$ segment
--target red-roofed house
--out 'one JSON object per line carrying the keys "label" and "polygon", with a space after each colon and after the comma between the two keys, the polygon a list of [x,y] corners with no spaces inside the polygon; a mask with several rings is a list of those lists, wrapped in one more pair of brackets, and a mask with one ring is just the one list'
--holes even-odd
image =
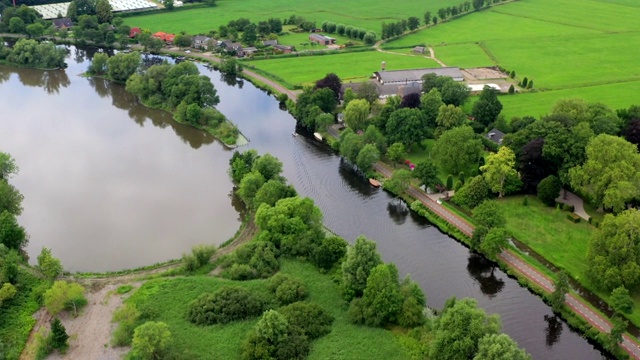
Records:
{"label": "red-roofed house", "polygon": [[130,29],[130,33],[129,36],[130,38],[134,38],[136,36],[141,33],[141,29],[138,27],[134,27]]}
{"label": "red-roofed house", "polygon": [[157,32],[153,34],[152,37],[165,41],[165,38],[167,34],[163,32]]}
{"label": "red-roofed house", "polygon": [[164,39],[166,43],[173,43],[175,36],[175,34],[166,34]]}

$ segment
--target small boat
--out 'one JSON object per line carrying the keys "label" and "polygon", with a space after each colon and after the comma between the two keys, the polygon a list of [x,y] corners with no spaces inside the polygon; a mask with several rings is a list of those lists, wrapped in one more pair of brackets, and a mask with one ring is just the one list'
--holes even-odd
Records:
{"label": "small boat", "polygon": [[370,178],[369,181],[370,185],[371,185],[377,188],[381,186],[381,183],[377,180],[373,178]]}
{"label": "small boat", "polygon": [[175,58],[176,62],[181,62],[186,60],[186,57],[182,56],[179,56]]}
{"label": "small boat", "polygon": [[323,139],[322,135],[320,133],[316,132],[315,131],[314,136],[318,141],[322,141]]}

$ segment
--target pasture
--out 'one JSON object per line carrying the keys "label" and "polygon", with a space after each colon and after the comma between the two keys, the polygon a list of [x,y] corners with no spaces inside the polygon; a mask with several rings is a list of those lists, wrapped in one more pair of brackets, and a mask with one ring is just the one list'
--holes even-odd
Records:
{"label": "pasture", "polygon": [[127,17],[124,22],[131,26],[137,26],[151,30],[177,33],[183,31],[191,34],[206,33],[233,20],[243,17],[255,22],[266,20],[272,17],[284,19],[292,15],[302,16],[311,21],[316,21],[319,27],[324,20],[362,28],[380,33],[382,22],[396,22],[414,15],[422,20],[423,14],[428,10],[434,13],[440,8],[460,4],[463,0],[432,0],[427,3],[417,0],[409,0],[403,1],[402,6],[392,6],[389,2],[381,0],[368,1],[364,0],[343,1],[337,0],[330,0],[319,2],[308,1],[302,2],[291,0],[273,0],[268,2],[256,0],[218,0],[215,7],[195,9]]}
{"label": "pasture", "polygon": [[398,54],[390,54],[374,51],[359,52],[327,55],[318,55],[271,59],[265,60],[247,61],[248,64],[268,73],[274,74],[293,84],[310,84],[323,77],[328,73],[335,73],[345,82],[354,81],[364,81],[370,77],[373,72],[380,70],[382,60],[387,63],[386,70],[397,70],[426,67],[440,67],[435,61],[423,57],[409,56]]}
{"label": "pasture", "polygon": [[539,115],[547,112],[557,99],[569,97],[582,97],[589,101],[600,101],[614,108],[626,107],[638,102],[636,95],[640,86],[640,71],[637,65],[640,57],[640,47],[631,45],[640,43],[640,29],[637,25],[637,20],[640,16],[640,2],[629,0],[523,0],[499,6],[430,28],[388,43],[386,47],[411,46],[418,44],[427,44],[434,47],[436,57],[450,66],[468,67],[498,65],[516,72],[518,81],[525,77],[534,80],[535,88],[544,91],[501,98],[505,106],[503,113],[509,118],[516,115]]}

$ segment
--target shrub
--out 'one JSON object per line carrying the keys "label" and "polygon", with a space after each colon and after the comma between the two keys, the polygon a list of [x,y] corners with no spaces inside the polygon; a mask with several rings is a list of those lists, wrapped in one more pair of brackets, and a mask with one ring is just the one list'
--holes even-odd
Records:
{"label": "shrub", "polygon": [[515,88],[513,84],[511,84],[508,90],[508,93],[511,94],[515,94]]}
{"label": "shrub", "polygon": [[320,268],[326,270],[330,269],[345,256],[348,244],[344,239],[336,236],[328,236],[323,239],[321,245],[316,250],[313,257],[313,262]]}
{"label": "shrub", "polygon": [[559,179],[555,175],[550,175],[544,179],[538,184],[537,189],[537,193],[538,197],[545,205],[550,206],[555,206],[555,200],[559,195],[562,188],[562,185]]}
{"label": "shrub", "polygon": [[234,287],[226,286],[211,294],[203,294],[191,303],[189,307],[188,316],[189,321],[198,325],[210,325],[219,323],[224,324],[232,321],[246,319],[260,315],[266,307],[267,303],[261,296],[241,287]]}
{"label": "shrub", "polygon": [[457,180],[454,185],[453,188],[453,190],[457,192],[461,187],[462,189],[463,183],[459,180]]}
{"label": "shrub", "polygon": [[453,177],[450,173],[450,175],[448,175],[446,182],[446,186],[449,190],[453,189]]}
{"label": "shrub", "polygon": [[58,350],[64,354],[68,347],[68,339],[69,337],[67,333],[65,328],[61,322],[59,318],[55,318],[51,324],[51,328],[50,343],[52,348]]}
{"label": "shrub", "polygon": [[233,254],[228,257],[224,260],[222,265],[225,269],[221,275],[234,280],[246,280],[258,278],[265,278],[269,277],[279,270],[280,265],[277,258],[278,253],[273,243],[261,241],[247,243],[235,250]]}
{"label": "shrub", "polygon": [[118,324],[111,338],[111,344],[114,346],[130,346],[132,340],[135,328],[140,324],[139,318],[140,320],[141,314],[133,304],[125,304],[125,305],[116,310],[113,315],[112,322],[117,322]]}
{"label": "shrub", "polygon": [[116,290],[116,293],[121,294],[125,294],[129,292],[133,289],[133,286],[131,285],[121,285],[123,286],[119,286]]}
{"label": "shrub", "polygon": [[163,359],[165,353],[169,348],[171,340],[171,334],[168,325],[162,322],[148,322],[135,328],[132,344],[132,353],[134,358],[148,360]]}
{"label": "shrub", "polygon": [[272,277],[269,280],[267,284],[268,289],[272,292],[275,293],[278,287],[283,283],[294,278],[289,275],[281,273],[277,273]]}
{"label": "shrub", "polygon": [[620,286],[612,291],[610,300],[612,307],[616,312],[629,314],[633,312],[633,308],[634,304],[633,300],[630,295],[629,291],[623,286]]}
{"label": "shrub", "polygon": [[315,339],[323,336],[331,332],[331,326],[334,320],[332,316],[325,311],[322,307],[315,303],[295,302],[280,309],[279,312],[286,317],[290,325],[300,328],[304,334],[310,339]]}
{"label": "shrub", "polygon": [[468,181],[466,185],[465,185],[455,193],[453,200],[457,205],[466,206],[473,209],[488,198],[490,193],[490,190],[488,185],[482,176],[475,176]]}
{"label": "shrub", "polygon": [[241,359],[246,360],[260,360],[265,359],[278,360],[305,359],[310,349],[308,338],[302,333],[302,329],[298,327],[290,325],[284,315],[274,310],[270,310],[265,312],[254,328],[249,334],[242,347]]}
{"label": "shrub", "polygon": [[244,264],[240,264],[234,263],[231,267],[224,271],[222,275],[227,278],[234,280],[238,280],[241,281],[254,279],[258,278],[256,270],[255,270],[248,265]]}
{"label": "shrub", "polygon": [[458,176],[459,176],[459,180],[463,185],[465,182],[465,172],[463,171],[461,171]]}
{"label": "shrub", "polygon": [[285,305],[293,303],[297,301],[304,300],[307,296],[308,292],[306,286],[300,280],[296,279],[290,279],[281,283],[276,290],[275,295],[276,295],[276,299],[281,305]]}
{"label": "shrub", "polygon": [[473,210],[473,217],[479,225],[485,226],[489,229],[496,227],[503,227],[506,223],[506,219],[503,211],[499,204],[495,201],[488,200],[483,202]]}
{"label": "shrub", "polygon": [[574,223],[579,223],[581,218],[577,215],[573,213],[569,213],[568,215],[567,213],[567,219],[573,222]]}

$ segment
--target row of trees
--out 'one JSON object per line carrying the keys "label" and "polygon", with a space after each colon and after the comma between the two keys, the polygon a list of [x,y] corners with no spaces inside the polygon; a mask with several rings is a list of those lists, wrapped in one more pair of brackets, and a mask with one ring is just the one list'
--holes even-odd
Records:
{"label": "row of trees", "polygon": [[321,24],[321,28],[323,32],[345,36],[350,38],[364,41],[366,45],[371,45],[375,44],[376,40],[376,34],[368,30],[347,25],[342,24],[338,24],[329,21],[325,21]]}

